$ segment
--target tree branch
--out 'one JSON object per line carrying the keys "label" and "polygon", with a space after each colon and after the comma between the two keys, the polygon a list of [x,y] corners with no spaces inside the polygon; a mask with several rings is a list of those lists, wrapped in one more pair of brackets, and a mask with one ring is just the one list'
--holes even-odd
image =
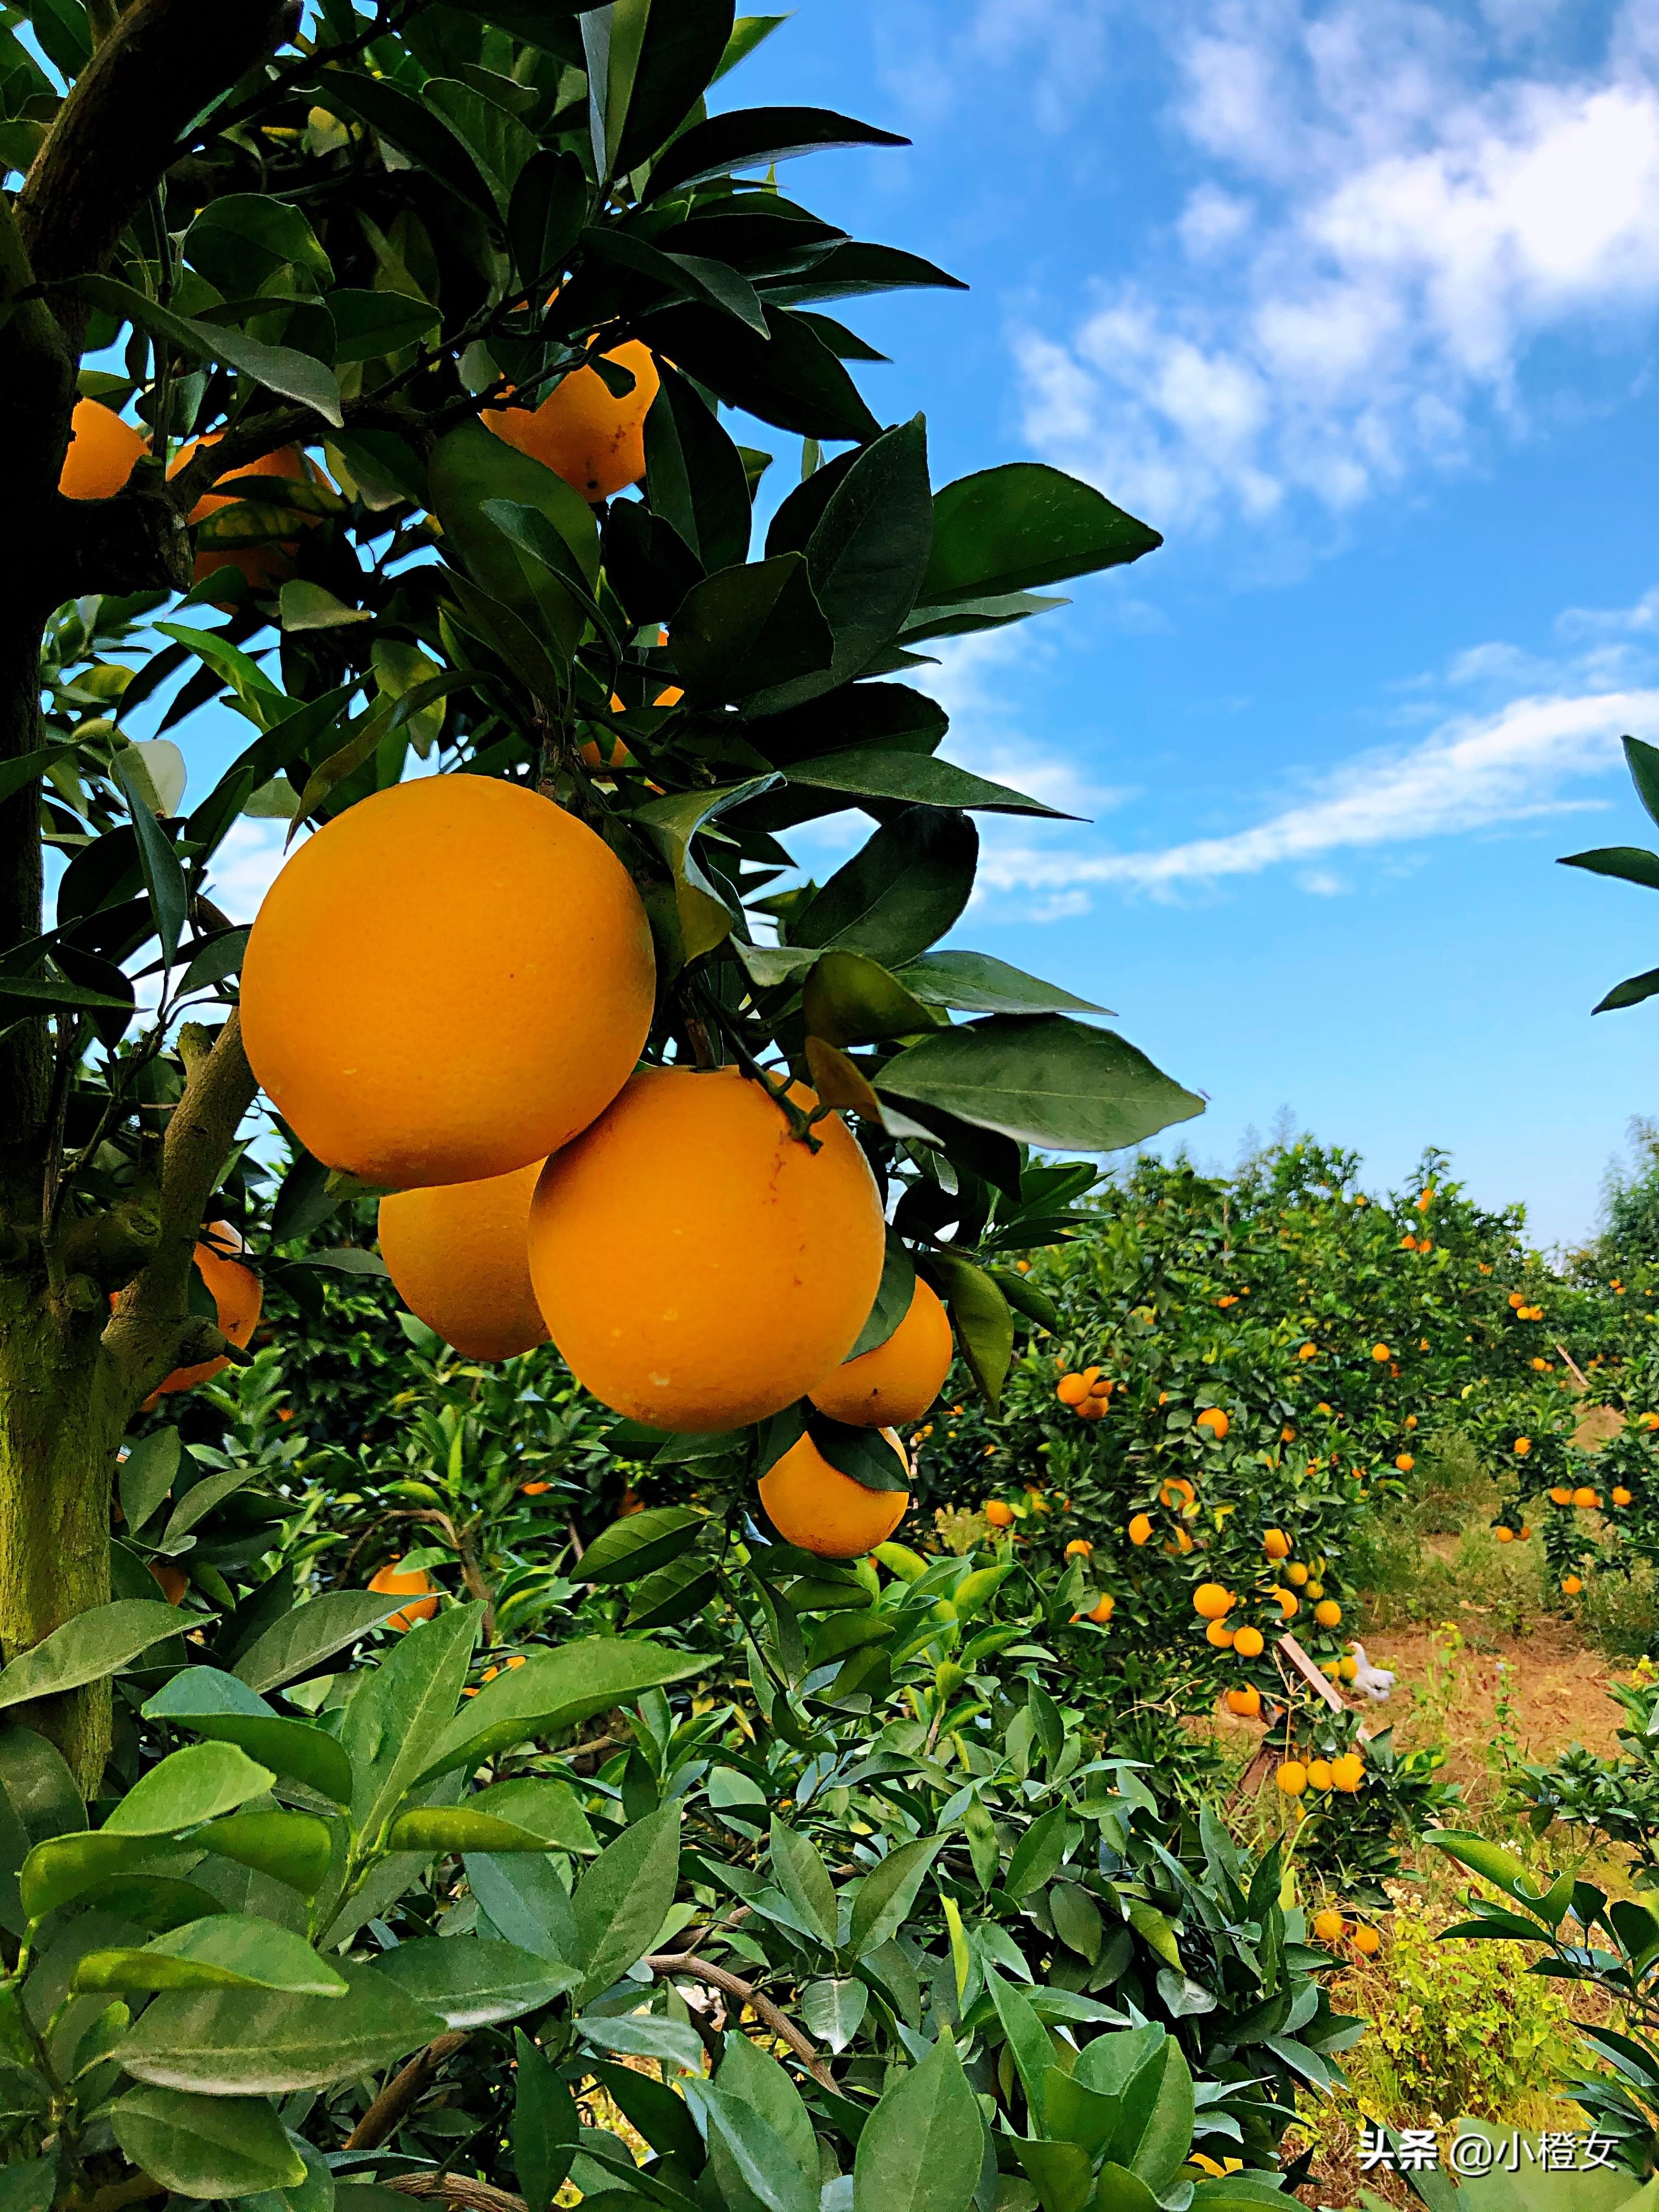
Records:
{"label": "tree branch", "polygon": [[374,2100],[349,2136],[343,2148],[348,2150],[375,2149],[384,2146],[417,2100],[442,2063],[470,2041],[471,2031],[452,2031],[438,2037],[405,2063]]}
{"label": "tree branch", "polygon": [[775,2036],[787,2042],[820,2085],[838,2097],[842,2093],[813,2042],[774,2002],[731,1972],[691,1954],[664,1954],[647,1956],[643,1962],[659,1978],[681,1974],[718,1989],[747,2004]]}
{"label": "tree branch", "polygon": [[[194,118],[293,34],[301,17],[297,0],[133,0],[69,92],[28,173],[16,204],[20,231],[37,280],[48,284],[106,266],[128,222],[180,152],[182,134]],[[86,311],[72,303],[58,310],[77,344]]]}
{"label": "tree branch", "polygon": [[258,1087],[241,1046],[239,1014],[234,1010],[210,1047],[194,1060],[183,1096],[171,1113],[163,1142],[155,1252],[141,1274],[123,1291],[104,1338],[105,1350],[126,1368],[135,1403],[177,1363],[179,1348],[198,1322],[188,1310],[188,1285],[204,1209]]}

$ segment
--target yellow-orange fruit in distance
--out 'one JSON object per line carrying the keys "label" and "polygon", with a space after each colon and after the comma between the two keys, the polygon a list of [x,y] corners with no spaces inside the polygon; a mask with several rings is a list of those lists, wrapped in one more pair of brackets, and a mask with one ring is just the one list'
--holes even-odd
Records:
{"label": "yellow-orange fruit in distance", "polygon": [[1575,1574],[1570,1574],[1562,1579],[1561,1587],[1565,1594],[1572,1596],[1581,1593],[1583,1587],[1582,1579]]}
{"label": "yellow-orange fruit in distance", "polygon": [[1340,1792],[1352,1794],[1359,1790],[1364,1782],[1364,1762],[1359,1753],[1350,1752],[1340,1755],[1331,1763],[1333,1786]]}
{"label": "yellow-orange fruit in distance", "polygon": [[1341,1607],[1335,1601],[1326,1599],[1317,1603],[1314,1609],[1315,1620],[1321,1627],[1334,1628],[1340,1625],[1342,1617]]}
{"label": "yellow-orange fruit in distance", "polygon": [[121,491],[148,443],[142,431],[107,407],[88,398],[77,401],[71,416],[72,436],[60,474],[58,490],[64,496],[78,500],[102,500]]}
{"label": "yellow-orange fruit in distance", "polygon": [[931,1288],[918,1277],[904,1317],[885,1343],[833,1369],[808,1395],[820,1412],[850,1426],[884,1426],[919,1419],[934,1402],[945,1378],[954,1352],[951,1325],[944,1306]]}
{"label": "yellow-orange fruit in distance", "polygon": [[1300,1797],[1307,1789],[1307,1771],[1301,1761],[1287,1760],[1279,1765],[1276,1771],[1276,1782],[1279,1791],[1287,1796]]}
{"label": "yellow-orange fruit in distance", "polygon": [[1632,1493],[1624,1486],[1614,1486],[1610,1493],[1613,1504],[1621,1507],[1630,1504],[1632,1501]]}
{"label": "yellow-orange fruit in distance", "polygon": [[994,1528],[1006,1528],[1011,1525],[1014,1517],[1013,1510],[1005,1500],[991,1499],[986,1503],[983,1508],[984,1516],[988,1526]]}
{"label": "yellow-orange fruit in distance", "polygon": [[394,1559],[378,1570],[367,1586],[374,1593],[402,1596],[408,1594],[416,1601],[392,1613],[383,1625],[400,1635],[410,1629],[418,1621],[430,1619],[438,1612],[438,1595],[423,1594],[435,1591],[430,1577],[422,1570],[401,1571],[399,1560]]}
{"label": "yellow-orange fruit in distance", "polygon": [[1579,1510],[1589,1510],[1598,1505],[1600,1502],[1597,1493],[1590,1486],[1581,1486],[1571,1492],[1571,1504]]}
{"label": "yellow-orange fruit in distance", "polygon": [[1364,1925],[1355,1928],[1352,1939],[1355,1949],[1362,1955],[1367,1957],[1374,1956],[1381,1948],[1382,1936],[1376,1929]]}
{"label": "yellow-orange fruit in distance", "polygon": [[1548,1494],[1553,1503],[1563,1507],[1570,1505],[1574,1502],[1571,1490],[1565,1486],[1556,1486],[1552,1487]]}
{"label": "yellow-orange fruit in distance", "polygon": [[538,408],[487,410],[482,419],[498,436],[550,469],[591,502],[605,498],[638,481],[645,471],[643,432],[646,416],[659,388],[659,376],[649,349],[638,340],[626,342],[603,356],[633,374],[634,387],[621,398],[613,395],[597,371],[586,366],[566,376]]}
{"label": "yellow-orange fruit in distance", "polygon": [[1068,1407],[1079,1407],[1090,1395],[1090,1387],[1083,1373],[1078,1372],[1063,1375],[1055,1389],[1055,1396],[1060,1403]]}
{"label": "yellow-orange fruit in distance", "polygon": [[[691,1432],[722,1432],[774,1413],[817,1386],[851,1348],[872,1310],[884,1261],[885,1229],[875,1184],[860,1148],[836,1114],[815,1122],[816,1152],[793,1136],[779,1101],[733,1067],[708,1073],[678,1067],[640,1070],[590,1128],[547,1160],[531,1210],[528,1257],[536,1293],[554,1342],[580,1382],[612,1410],[659,1427]],[[817,1108],[814,1095],[797,1085],[790,1097],[806,1111]]]}
{"label": "yellow-orange fruit in distance", "polygon": [[1328,1946],[1334,1946],[1340,1942],[1348,1930],[1342,1912],[1328,1907],[1316,1914],[1311,1923],[1312,1932],[1317,1941]]}
{"label": "yellow-orange fruit in distance", "polygon": [[1271,1528],[1263,1534],[1263,1552],[1269,1559],[1279,1560],[1287,1558],[1291,1549],[1291,1539],[1285,1532],[1275,1528]]}
{"label": "yellow-orange fruit in distance", "polygon": [[1077,1558],[1086,1559],[1091,1556],[1093,1546],[1087,1539],[1073,1538],[1066,1544],[1064,1555],[1067,1558]]}
{"label": "yellow-orange fruit in distance", "polygon": [[153,1559],[146,1563],[149,1572],[160,1587],[167,1602],[175,1606],[180,1606],[189,1586],[188,1578],[181,1569],[171,1560]]}
{"label": "yellow-orange fruit in distance", "polygon": [[1140,1547],[1149,1541],[1152,1533],[1152,1525],[1149,1516],[1143,1512],[1133,1516],[1127,1527],[1127,1532],[1131,1544]]}
{"label": "yellow-orange fruit in distance", "polygon": [[1515,1539],[1515,1531],[1506,1524],[1498,1524],[1494,1530],[1495,1540],[1500,1543],[1512,1542]]}
{"label": "yellow-orange fruit in distance", "polygon": [[526,1247],[530,1205],[544,1162],[537,1160],[505,1176],[392,1193],[380,1200],[378,1242],[395,1287],[406,1307],[468,1358],[501,1360],[545,1342],[548,1332],[531,1284]]}
{"label": "yellow-orange fruit in distance", "polygon": [[[195,1246],[195,1267],[215,1299],[217,1324],[225,1337],[244,1349],[251,1340],[262,1309],[262,1285],[258,1276],[228,1255],[243,1249],[243,1239],[232,1224],[216,1220],[205,1227],[204,1239]],[[231,1364],[223,1356],[171,1371],[152,1395],[161,1396],[186,1391],[216,1376]]]}
{"label": "yellow-orange fruit in distance", "polygon": [[1231,1689],[1225,1692],[1225,1704],[1230,1711],[1239,1717],[1254,1717],[1260,1715],[1261,1700],[1259,1690],[1253,1684]]}
{"label": "yellow-orange fruit in distance", "polygon": [[644,908],[623,866],[593,832],[538,793],[491,778],[459,774],[420,778],[375,793],[347,810],[295,851],[262,903],[248,943],[242,975],[241,1027],[249,1062],[272,1103],[319,1159],[383,1188],[399,1189],[496,1177],[545,1158],[584,1128],[611,1102],[634,1067],[649,1028],[654,989],[654,961]]}
{"label": "yellow-orange fruit in distance", "polygon": [[1103,1626],[1109,1624],[1115,1610],[1115,1600],[1112,1594],[1103,1594],[1087,1616],[1090,1620]]}
{"label": "yellow-orange fruit in distance", "polygon": [[[838,1470],[817,1450],[810,1436],[803,1436],[773,1465],[758,1486],[762,1503],[780,1536],[820,1558],[845,1559],[864,1555],[892,1535],[908,1506],[908,1491],[873,1491]],[[883,1432],[908,1475],[908,1462],[897,1437],[886,1429]]]}
{"label": "yellow-orange fruit in distance", "polygon": [[[269,589],[291,575],[298,538],[287,537],[241,545],[205,546],[196,556],[192,574],[196,583],[222,568],[234,567],[254,587]],[[218,481],[240,483],[244,477],[269,477],[295,482],[313,482],[314,474],[300,448],[289,446],[238,465]],[[229,492],[210,491],[198,499],[185,520],[191,526],[201,523],[215,512],[255,496],[240,489]],[[222,434],[213,433],[204,439],[191,441],[182,447],[167,466],[169,478],[179,473],[202,447],[216,445]],[[295,527],[313,525],[320,518],[296,514],[292,518]]]}
{"label": "yellow-orange fruit in distance", "polygon": [[1230,1429],[1230,1417],[1222,1408],[1211,1407],[1204,1409],[1195,1417],[1194,1427],[1209,1429],[1218,1442],[1224,1439]]}

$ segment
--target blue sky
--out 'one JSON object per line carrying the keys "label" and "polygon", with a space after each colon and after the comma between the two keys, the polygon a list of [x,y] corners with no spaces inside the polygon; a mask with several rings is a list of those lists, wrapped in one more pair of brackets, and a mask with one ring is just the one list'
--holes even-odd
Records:
{"label": "blue sky", "polygon": [[1092,817],[1087,826],[991,825],[983,895],[957,934],[1110,1004],[1127,1034],[1212,1102],[1191,1144],[1219,1161],[1287,1105],[1303,1127],[1363,1151],[1378,1178],[1401,1176],[1425,1142],[1444,1146],[1483,1200],[1522,1200],[1541,1238],[1573,1239],[1593,1223],[1601,1173],[1631,1115],[1659,1109],[1659,1010],[1589,1018],[1607,985],[1659,959],[1659,909],[1644,892],[1555,866],[1562,852],[1656,837],[1624,779],[1618,734],[1659,735],[1659,557],[1652,353],[1659,276],[1659,4],[1291,0],[809,0],[741,74],[732,96],[836,105],[912,136],[911,151],[819,157],[787,181],[839,222],[938,258],[974,289],[877,303],[850,319],[895,359],[863,379],[878,414],[928,413],[937,478],[1022,455],[1072,468],[1163,531],[1166,547],[1133,568],[1076,586],[1073,607],[959,651],[933,681],[954,712],[951,750]]}
{"label": "blue sky", "polygon": [[[1555,867],[1559,853],[1654,836],[1623,778],[1619,732],[1659,737],[1659,559],[1652,352],[1659,281],[1659,0],[809,0],[726,88],[731,101],[829,104],[912,136],[911,150],[817,156],[781,180],[846,227],[938,259],[973,289],[860,304],[848,318],[894,358],[861,378],[884,420],[927,412],[937,481],[1010,458],[1042,458],[1082,474],[1165,533],[1166,547],[1132,569],[1079,584],[1066,611],[951,651],[928,681],[952,708],[954,756],[1090,817],[1073,825],[989,822],[982,891],[957,936],[1106,1002],[1133,1040],[1212,1103],[1188,1138],[1200,1158],[1226,1164],[1284,1108],[1320,1137],[1361,1149],[1374,1180],[1402,1176],[1424,1144],[1442,1145],[1483,1201],[1523,1200],[1540,1238],[1570,1241],[1592,1226],[1601,1174],[1632,1115],[1659,1110],[1659,1007],[1589,1019],[1608,984],[1659,959],[1659,910],[1642,891]],[[270,825],[249,825],[231,872],[250,898],[269,873]]]}

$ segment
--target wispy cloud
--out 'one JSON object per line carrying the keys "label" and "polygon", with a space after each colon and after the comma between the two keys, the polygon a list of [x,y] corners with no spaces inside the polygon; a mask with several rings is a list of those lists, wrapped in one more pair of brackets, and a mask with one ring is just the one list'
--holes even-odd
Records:
{"label": "wispy cloud", "polygon": [[1540,337],[1569,331],[1597,337],[1644,329],[1659,299],[1659,11],[1650,0],[1625,0],[1593,58],[1572,59],[1533,43],[1572,13],[1537,0],[1488,0],[1484,23],[1412,0],[1200,0],[1174,15],[1172,118],[1196,175],[1173,230],[1150,242],[1138,273],[1101,272],[1094,307],[1070,329],[1030,316],[1014,334],[1030,439],[1164,528],[1310,510],[1343,514],[1419,468],[1465,459],[1483,418],[1525,427],[1527,356]]}

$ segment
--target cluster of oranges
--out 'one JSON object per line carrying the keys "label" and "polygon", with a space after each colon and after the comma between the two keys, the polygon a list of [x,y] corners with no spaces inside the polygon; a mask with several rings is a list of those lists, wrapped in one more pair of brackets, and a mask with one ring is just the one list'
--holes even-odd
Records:
{"label": "cluster of oranges", "polygon": [[[1551,1502],[1559,1507],[1585,1510],[1599,1509],[1603,1502],[1599,1493],[1589,1485],[1572,1488],[1564,1486],[1554,1486],[1548,1492]],[[1632,1493],[1622,1485],[1617,1485],[1609,1492],[1611,1502],[1615,1507],[1622,1507],[1632,1502]]]}
{"label": "cluster of oranges", "polygon": [[1056,1399],[1082,1419],[1097,1419],[1107,1411],[1107,1403],[1116,1384],[1098,1366],[1091,1366],[1083,1370],[1063,1373],[1056,1387]]}
{"label": "cluster of oranges", "polygon": [[1316,1940],[1328,1948],[1338,1949],[1346,1940],[1352,1940],[1354,1950],[1363,1957],[1369,1958],[1376,1954],[1382,1944],[1380,1931],[1366,1923],[1358,1923],[1351,1926],[1340,1910],[1328,1907],[1315,1914],[1310,1927]]}
{"label": "cluster of oranges", "polygon": [[[909,1466],[893,1425],[919,1420],[937,1396],[953,1354],[951,1325],[938,1297],[918,1278],[905,1316],[884,1345],[848,1358],[873,1305],[886,1255],[882,1203],[863,1153],[844,1123],[801,1086],[753,1081],[737,1070],[637,1066],[651,1024],[656,981],[650,928],[633,881],[602,839],[547,798],[503,781],[458,774],[406,782],[361,800],[295,850],[259,909],[245,957],[240,1023],[248,1060],[273,1105],[318,1160],[381,1189],[381,1251],[404,1303],[466,1357],[498,1360],[552,1340],[580,1382],[614,1412],[665,1431],[730,1431],[808,1398],[836,1421],[882,1430],[905,1476]],[[761,1497],[781,1534],[825,1557],[855,1557],[890,1535],[908,1506],[907,1489],[872,1490],[839,1473],[804,1436],[763,1478]],[[481,1015],[491,1039],[487,1060],[477,1049]]]}
{"label": "cluster of oranges", "polygon": [[1518,1320],[1528,1322],[1541,1321],[1543,1317],[1543,1308],[1540,1304],[1529,1304],[1523,1293],[1515,1291],[1509,1294],[1508,1304]]}
{"label": "cluster of oranges", "polygon": [[1277,1789],[1286,1798],[1300,1801],[1310,1789],[1318,1794],[1358,1794],[1364,1783],[1364,1763],[1360,1753],[1352,1750],[1328,1760],[1317,1757],[1305,1763],[1291,1758],[1281,1762],[1274,1773]]}

